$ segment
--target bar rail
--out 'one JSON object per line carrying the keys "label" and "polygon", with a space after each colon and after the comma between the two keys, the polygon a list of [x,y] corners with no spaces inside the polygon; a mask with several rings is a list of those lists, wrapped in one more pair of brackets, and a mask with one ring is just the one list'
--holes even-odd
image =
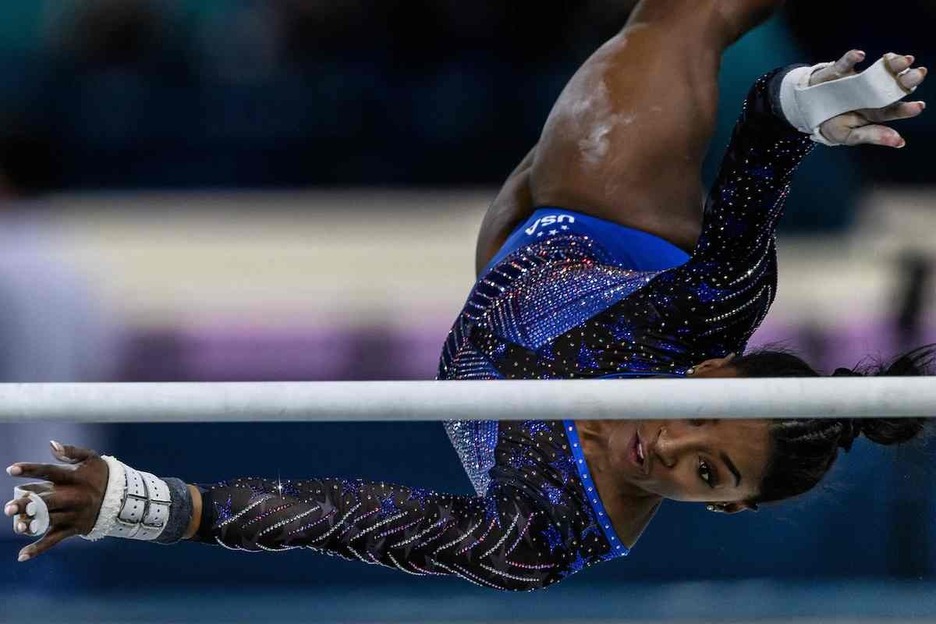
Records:
{"label": "bar rail", "polygon": [[605,380],[342,382],[0,384],[0,422],[147,423],[210,422],[368,422],[391,421],[612,419],[751,418],[823,418],[936,417],[936,377],[902,378],[659,379]]}

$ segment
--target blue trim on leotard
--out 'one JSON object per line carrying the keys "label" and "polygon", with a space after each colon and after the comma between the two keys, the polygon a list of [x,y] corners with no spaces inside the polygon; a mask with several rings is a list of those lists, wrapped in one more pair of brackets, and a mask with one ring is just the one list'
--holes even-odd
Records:
{"label": "blue trim on leotard", "polygon": [[[690,255],[672,244],[656,236],[615,223],[567,209],[544,207],[536,210],[529,219],[514,230],[499,251],[483,270],[482,275],[518,249],[558,234],[575,234],[587,236],[603,247],[620,267],[637,271],[662,271],[682,265],[690,259]],[[628,555],[629,549],[618,536],[600,498],[586,461],[577,430],[573,421],[564,421],[564,428],[572,450],[574,461],[594,515],[611,549],[603,558],[608,559]],[[607,376],[603,378],[659,377],[679,377],[683,375],[629,373],[625,372]]]}
{"label": "blue trim on leotard", "polygon": [[[617,266],[634,271],[658,272],[680,266],[690,259],[689,254],[657,236],[575,211],[559,208],[544,207],[536,209],[529,219],[512,232],[499,251],[483,270],[482,275],[519,249],[554,236],[573,234],[586,236],[603,247]],[[576,467],[595,518],[611,548],[602,559],[611,559],[629,554],[629,549],[618,536],[600,498],[586,461],[574,421],[563,421],[564,429],[569,441]],[[606,379],[641,377],[682,377],[678,374],[653,374],[624,372],[602,377]]]}
{"label": "blue trim on leotard", "polygon": [[483,270],[482,275],[514,251],[557,234],[578,234],[590,237],[608,251],[618,266],[638,271],[661,271],[679,266],[690,260],[690,255],[667,241],[648,233],[578,212],[561,208],[542,207],[535,210],[529,219],[513,231],[499,251]]}
{"label": "blue trim on leotard", "polygon": [[604,561],[629,554],[629,549],[621,540],[615,530],[600,498],[595,484],[588,468],[574,421],[567,420],[563,422],[565,432],[570,444],[577,469],[588,499],[589,504],[611,548],[609,552],[603,556]]}

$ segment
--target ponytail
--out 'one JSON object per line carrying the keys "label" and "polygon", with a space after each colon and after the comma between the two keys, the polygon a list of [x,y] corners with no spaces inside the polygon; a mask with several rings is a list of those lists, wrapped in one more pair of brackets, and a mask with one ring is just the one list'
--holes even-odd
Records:
{"label": "ponytail", "polygon": [[[893,445],[908,442],[918,437],[924,432],[928,417],[933,414],[914,418],[886,419],[794,419],[773,421],[770,428],[772,449],[771,458],[762,481],[759,494],[752,503],[772,502],[794,497],[813,488],[829,470],[837,458],[839,449],[850,450],[858,437],[863,436],[876,444]],[[747,355],[732,362],[742,377],[818,377],[819,373],[801,359],[789,353],[776,351],[761,351]],[[892,376],[919,376],[936,374],[936,344],[916,349],[885,365],[876,365],[854,369],[840,368],[833,373],[833,377]]]}
{"label": "ponytail", "polygon": [[[869,368],[855,369],[840,368],[833,373],[833,377],[840,376],[876,376],[891,377],[924,376],[936,373],[934,365],[936,361],[936,345],[928,345],[914,350],[897,358],[889,364],[875,365]],[[913,440],[923,433],[927,418],[880,419],[856,419],[852,421],[856,436],[863,435],[871,441],[883,445],[892,445],[904,443]]]}

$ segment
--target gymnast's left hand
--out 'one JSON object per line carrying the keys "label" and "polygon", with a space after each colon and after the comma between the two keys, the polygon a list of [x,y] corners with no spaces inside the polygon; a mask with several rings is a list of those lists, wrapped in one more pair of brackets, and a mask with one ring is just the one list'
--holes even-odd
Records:
{"label": "gymnast's left hand", "polygon": [[[820,127],[820,131],[825,138],[836,144],[850,146],[866,144],[901,148],[905,146],[906,142],[899,132],[887,125],[891,122],[916,117],[922,113],[926,105],[921,101],[899,102],[881,109],[865,109],[842,114],[826,121]],[[889,53],[885,57],[886,66],[904,90],[909,92],[921,84],[925,79],[928,70],[924,67],[913,67],[915,60],[914,56]],[[810,79],[810,86],[847,77],[855,74],[857,65],[865,60],[865,53],[858,50],[851,50],[833,64],[814,73]]]}
{"label": "gymnast's left hand", "polygon": [[[51,447],[52,455],[63,464],[15,463],[7,469],[9,475],[16,477],[46,480],[40,494],[49,511],[50,523],[48,531],[39,539],[19,552],[18,561],[29,560],[47,551],[67,538],[90,533],[94,527],[106,491],[108,478],[108,466],[95,452],[85,449],[52,442]],[[4,514],[8,517],[16,517],[13,530],[18,534],[35,537],[29,530],[31,517],[26,513],[30,498],[22,498],[4,503]]]}

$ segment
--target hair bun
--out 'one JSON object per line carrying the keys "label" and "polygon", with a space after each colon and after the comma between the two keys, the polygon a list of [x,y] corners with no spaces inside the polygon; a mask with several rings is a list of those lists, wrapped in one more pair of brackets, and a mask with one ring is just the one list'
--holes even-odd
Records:
{"label": "hair bun", "polygon": [[926,419],[920,418],[896,418],[892,419],[844,419],[840,421],[842,428],[838,443],[839,447],[846,451],[850,451],[856,439],[863,435],[871,441],[883,445],[893,445],[907,442],[916,438],[924,431]]}
{"label": "hair bun", "polygon": [[920,435],[924,430],[927,418],[895,418],[893,419],[869,419],[863,420],[860,426],[860,431],[870,440],[878,444],[887,445],[893,445],[911,441]]}
{"label": "hair bun", "polygon": [[862,419],[844,419],[839,421],[842,427],[841,433],[839,437],[838,446],[847,452],[851,450],[855,440],[862,434],[864,427]]}

